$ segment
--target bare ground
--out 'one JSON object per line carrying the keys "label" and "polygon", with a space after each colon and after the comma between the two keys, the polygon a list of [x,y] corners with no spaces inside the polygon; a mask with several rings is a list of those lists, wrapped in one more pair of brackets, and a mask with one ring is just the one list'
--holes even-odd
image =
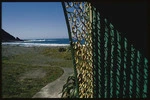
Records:
{"label": "bare ground", "polygon": [[18,79],[23,80],[26,78],[42,78],[46,75],[46,71],[45,71],[41,68],[39,69],[33,69],[24,73],[24,74]]}

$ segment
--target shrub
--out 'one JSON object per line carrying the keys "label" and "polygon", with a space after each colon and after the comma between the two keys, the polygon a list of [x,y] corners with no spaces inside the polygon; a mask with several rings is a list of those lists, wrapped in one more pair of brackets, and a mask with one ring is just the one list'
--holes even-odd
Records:
{"label": "shrub", "polygon": [[61,48],[63,47],[59,48],[59,52],[65,52],[66,50],[66,48]]}

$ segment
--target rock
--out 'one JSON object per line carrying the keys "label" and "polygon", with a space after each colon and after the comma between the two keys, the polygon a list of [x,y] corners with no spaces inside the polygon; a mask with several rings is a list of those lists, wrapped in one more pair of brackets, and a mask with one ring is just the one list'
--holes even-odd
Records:
{"label": "rock", "polygon": [[17,37],[16,38],[7,32],[5,30],[1,29],[1,33],[0,31],[2,38],[1,42],[2,41],[3,42],[7,42],[20,41],[24,41],[22,40]]}

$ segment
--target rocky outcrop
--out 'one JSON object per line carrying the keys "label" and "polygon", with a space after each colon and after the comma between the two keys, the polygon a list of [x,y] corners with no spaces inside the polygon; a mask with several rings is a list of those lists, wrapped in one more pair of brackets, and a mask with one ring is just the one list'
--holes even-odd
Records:
{"label": "rocky outcrop", "polygon": [[4,30],[2,28],[0,34],[1,32],[1,41],[3,42],[7,42],[20,41],[24,41],[22,40],[17,37],[16,38]]}

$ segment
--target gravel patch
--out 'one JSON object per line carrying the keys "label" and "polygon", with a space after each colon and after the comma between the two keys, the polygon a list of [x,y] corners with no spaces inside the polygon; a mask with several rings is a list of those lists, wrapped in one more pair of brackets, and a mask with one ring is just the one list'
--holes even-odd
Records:
{"label": "gravel patch", "polygon": [[43,78],[46,74],[46,70],[45,72],[42,68],[40,69],[31,69],[31,70],[24,73],[19,79],[22,80],[26,78]]}

